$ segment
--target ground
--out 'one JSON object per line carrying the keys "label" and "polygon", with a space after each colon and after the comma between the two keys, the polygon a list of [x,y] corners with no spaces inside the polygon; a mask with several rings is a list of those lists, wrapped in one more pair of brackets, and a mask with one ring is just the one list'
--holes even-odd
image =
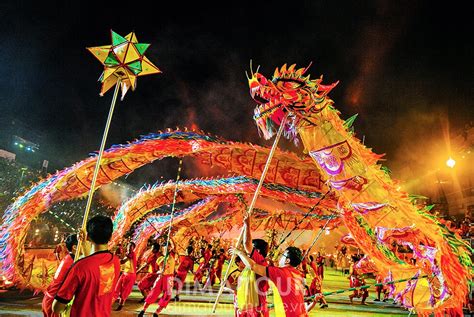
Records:
{"label": "ground", "polygon": [[[354,299],[354,304],[351,305],[348,298],[348,293],[344,293],[328,296],[327,299],[329,307],[325,309],[321,309],[316,306],[309,316],[407,316],[409,312],[392,303],[392,300],[386,303],[380,302],[374,302],[375,295],[372,287],[367,302],[367,306],[360,305],[360,299]],[[215,315],[211,313],[214,300],[218,290],[218,285],[202,294],[195,294],[190,290],[180,296],[180,302],[171,302],[165,311],[164,309],[162,316],[233,316],[232,294],[228,293],[224,293]],[[42,316],[41,309],[42,294],[35,296],[29,291],[20,292],[16,291],[9,291],[0,294],[0,316]],[[330,268],[325,271],[324,291],[331,291],[348,288],[348,282],[347,275],[343,275],[339,272]],[[135,288],[122,311],[118,312],[113,311],[111,316],[136,316],[141,307],[138,302],[141,298],[141,293]],[[156,303],[148,309],[150,317],[156,307]],[[367,284],[372,284],[375,282],[369,279]],[[190,274],[187,280],[191,280]]]}

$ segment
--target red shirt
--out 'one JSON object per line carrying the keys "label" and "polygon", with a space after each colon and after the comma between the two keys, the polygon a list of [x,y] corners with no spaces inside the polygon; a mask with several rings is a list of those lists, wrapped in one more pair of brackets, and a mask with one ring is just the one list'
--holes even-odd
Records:
{"label": "red shirt", "polygon": [[179,263],[180,262],[177,272],[185,272],[192,271],[194,264],[194,263],[193,259],[189,256],[185,255],[187,256],[182,256],[181,255]]}
{"label": "red shirt", "polygon": [[72,254],[67,254],[61,261],[57,269],[53,278],[53,280],[49,286],[48,287],[45,293],[47,297],[54,298],[66,275],[73,264],[74,263],[73,256]]}
{"label": "red shirt", "polygon": [[123,266],[123,270],[125,274],[126,273],[132,274],[136,273],[137,268],[137,264],[136,255],[134,251],[131,252],[127,254],[127,259]]}
{"label": "red shirt", "polygon": [[267,266],[267,276],[276,286],[283,302],[286,317],[296,317],[307,316],[304,300],[304,287],[302,274],[295,267],[281,267]]}
{"label": "red shirt", "polygon": [[[268,266],[268,263],[264,257],[260,254],[258,250],[254,249],[253,248],[250,258],[255,261],[258,265]],[[260,275],[256,275],[258,282],[259,293],[262,294],[266,294],[269,288],[268,280],[265,278],[261,278],[261,276]],[[265,297],[266,299],[266,295],[264,295]]]}
{"label": "red shirt", "polygon": [[210,249],[206,249],[204,252],[203,256],[204,258],[205,263],[208,263],[210,260],[212,256],[212,251]]}
{"label": "red shirt", "polygon": [[72,266],[55,297],[58,302],[65,304],[69,303],[74,296],[74,300],[71,311],[71,317],[78,316],[95,316],[108,317],[111,313],[112,300],[114,293],[114,288],[120,273],[120,259],[107,250],[103,250],[95,253],[79,260]]}
{"label": "red shirt", "polygon": [[146,261],[146,262],[149,266],[150,269],[151,267],[151,273],[156,273],[158,270],[157,260],[159,256],[158,252],[154,253],[152,252],[148,257]]}

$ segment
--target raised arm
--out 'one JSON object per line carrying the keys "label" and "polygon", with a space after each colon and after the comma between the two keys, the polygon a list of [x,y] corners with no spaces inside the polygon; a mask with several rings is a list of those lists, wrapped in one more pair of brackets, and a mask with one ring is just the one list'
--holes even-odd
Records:
{"label": "raised arm", "polygon": [[266,267],[258,264],[254,261],[243,251],[238,249],[232,248],[231,247],[230,252],[231,254],[235,252],[235,255],[240,257],[245,266],[249,268],[257,274],[261,276],[266,276]]}
{"label": "raised arm", "polygon": [[245,251],[250,255],[252,251],[253,247],[252,243],[252,239],[250,229],[250,215],[248,215],[247,212],[244,218],[244,225],[243,229],[244,229],[243,239],[243,243]]}

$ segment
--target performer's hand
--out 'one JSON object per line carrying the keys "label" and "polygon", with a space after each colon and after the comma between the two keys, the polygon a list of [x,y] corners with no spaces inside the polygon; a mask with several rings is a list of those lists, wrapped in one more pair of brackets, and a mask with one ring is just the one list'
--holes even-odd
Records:
{"label": "performer's hand", "polygon": [[82,228],[78,230],[77,237],[78,241],[84,242],[85,240],[86,242],[86,231]]}
{"label": "performer's hand", "polygon": [[231,256],[234,254],[237,256],[241,256],[239,255],[243,254],[243,251],[239,249],[234,247],[230,247],[229,251],[228,251]]}

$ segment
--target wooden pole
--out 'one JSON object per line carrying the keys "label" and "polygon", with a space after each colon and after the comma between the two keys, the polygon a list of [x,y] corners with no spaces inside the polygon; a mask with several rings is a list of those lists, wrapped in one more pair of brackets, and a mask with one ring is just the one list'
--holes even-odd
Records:
{"label": "wooden pole", "polygon": [[173,199],[171,215],[170,222],[168,229],[168,234],[165,249],[163,264],[163,271],[165,270],[167,258],[168,258],[168,250],[171,232],[173,217],[174,217],[174,213],[178,188],[178,184],[180,179],[180,175],[182,166],[182,159],[180,159],[178,169],[175,186],[175,189]]}
{"label": "wooden pole", "polygon": [[[95,186],[98,174],[103,153],[105,146],[108,133],[110,127],[111,121],[117,98],[118,92],[120,87],[121,79],[119,79],[116,84],[115,88],[114,93],[110,107],[108,116],[101,143],[100,148],[97,159],[89,192],[86,206],[85,211],[83,216],[83,220],[81,230],[85,232],[93,196],[95,190]],[[75,261],[77,261],[80,255],[81,245],[83,241],[79,239],[75,256]]]}
{"label": "wooden pole", "polygon": [[[288,115],[286,115],[281,122],[279,129],[268,157],[263,171],[261,177],[248,210],[247,213],[249,217],[251,215],[256,202],[259,195],[260,190],[263,184],[271,162],[284,128]],[[218,303],[220,297],[222,293],[224,288],[225,282],[227,280],[230,269],[235,260],[235,252],[231,258],[227,267],[225,275],[220,286],[220,288],[213,306],[212,313],[215,313]],[[236,244],[236,249],[241,244],[244,230],[242,228]]]}

